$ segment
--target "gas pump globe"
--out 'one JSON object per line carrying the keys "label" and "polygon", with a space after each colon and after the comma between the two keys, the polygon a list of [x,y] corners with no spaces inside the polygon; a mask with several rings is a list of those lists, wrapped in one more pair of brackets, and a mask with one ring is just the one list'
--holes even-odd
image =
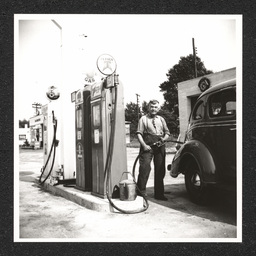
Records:
{"label": "gas pump globe", "polygon": [[117,65],[115,59],[110,55],[106,54],[102,54],[102,55],[98,57],[97,62],[97,66],[100,72],[105,75],[108,76],[109,76],[115,73]]}
{"label": "gas pump globe", "polygon": [[59,98],[60,97],[60,93],[58,89],[56,89],[58,88],[54,86],[50,86],[47,91],[46,93],[47,97],[51,100],[55,100]]}

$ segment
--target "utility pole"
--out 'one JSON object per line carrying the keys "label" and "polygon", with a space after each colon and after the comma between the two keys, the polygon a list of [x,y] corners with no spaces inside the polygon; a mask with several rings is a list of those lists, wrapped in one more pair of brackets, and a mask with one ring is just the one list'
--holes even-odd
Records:
{"label": "utility pole", "polygon": [[139,123],[140,114],[139,107],[139,99],[140,95],[138,94],[136,94],[137,100],[137,118]]}
{"label": "utility pole", "polygon": [[192,38],[192,42],[193,52],[194,66],[194,75],[195,79],[197,77],[197,73],[196,58],[197,48],[195,47],[194,38]]}
{"label": "utility pole", "polygon": [[32,107],[36,109],[35,110],[36,115],[39,115],[39,113],[38,109],[41,109],[42,104],[38,103],[34,103],[33,102]]}

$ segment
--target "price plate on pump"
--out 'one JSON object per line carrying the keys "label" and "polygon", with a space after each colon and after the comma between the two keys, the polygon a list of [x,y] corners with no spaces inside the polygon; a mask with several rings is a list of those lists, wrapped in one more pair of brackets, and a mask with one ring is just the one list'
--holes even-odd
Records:
{"label": "price plate on pump", "polygon": [[80,161],[83,157],[83,147],[81,143],[78,143],[77,148],[77,157]]}
{"label": "price plate on pump", "polygon": [[103,54],[99,56],[97,60],[97,66],[100,72],[103,74],[108,76],[113,74],[116,70],[116,66],[117,67],[115,59],[110,55],[106,54]]}
{"label": "price plate on pump", "polygon": [[100,134],[99,129],[95,129],[94,132],[94,142],[95,144],[99,144],[99,140],[100,142],[99,137]]}

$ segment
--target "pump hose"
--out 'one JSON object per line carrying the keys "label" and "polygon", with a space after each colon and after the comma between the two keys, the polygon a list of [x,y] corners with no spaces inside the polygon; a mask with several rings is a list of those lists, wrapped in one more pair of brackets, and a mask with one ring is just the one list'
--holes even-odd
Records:
{"label": "pump hose", "polygon": [[[133,177],[135,177],[135,169],[137,162],[142,154],[144,153],[142,152],[140,152],[136,158],[133,165],[133,170],[132,168],[133,172],[132,173]],[[172,140],[168,140],[158,145],[160,146],[168,142],[174,142],[180,144],[184,144],[184,142],[176,141]],[[153,147],[151,146],[157,146],[158,144],[158,142],[155,142],[157,143],[153,143],[153,144],[149,146]]]}
{"label": "pump hose", "polygon": [[[109,145],[108,151],[105,168],[105,172],[104,172],[107,177],[106,178],[106,192],[107,198],[111,206],[117,210],[123,213],[128,214],[133,214],[143,212],[147,210],[149,205],[147,200],[145,196],[143,194],[142,196],[146,204],[145,207],[143,204],[143,208],[138,210],[129,210],[131,211],[120,209],[122,208],[117,207],[111,199],[109,195],[109,186],[110,178],[111,168],[113,153],[113,149],[115,132],[116,126],[117,106],[117,94],[118,90],[116,85],[115,88],[115,97],[114,116],[111,125],[111,131]],[[134,181],[136,185],[137,186],[136,182]]]}
{"label": "pump hose", "polygon": [[[135,171],[136,165],[140,157],[145,151],[141,151],[136,158],[133,165],[132,171],[132,175],[134,178],[135,180]],[[159,142],[156,142],[150,145],[150,147],[154,146],[158,146],[158,147],[163,145],[167,142],[163,142],[162,144],[162,141],[159,145],[160,140]]]}
{"label": "pump hose", "polygon": [[[53,138],[50,151],[45,165],[43,168],[42,172],[39,179],[39,184],[41,185],[47,180],[50,175],[52,171],[55,160],[56,148],[56,140],[57,124],[57,120],[55,120],[54,115],[54,111],[52,111],[53,117],[53,119],[55,123],[53,124],[54,130]],[[51,167],[49,172],[46,177],[42,182],[41,180],[43,175],[46,169],[46,167],[50,159],[52,151],[53,147],[54,149],[53,158]]]}
{"label": "pump hose", "polygon": [[144,152],[140,153],[139,153],[134,162],[132,172],[132,176],[135,177],[135,169],[137,162],[139,158],[142,154]]}

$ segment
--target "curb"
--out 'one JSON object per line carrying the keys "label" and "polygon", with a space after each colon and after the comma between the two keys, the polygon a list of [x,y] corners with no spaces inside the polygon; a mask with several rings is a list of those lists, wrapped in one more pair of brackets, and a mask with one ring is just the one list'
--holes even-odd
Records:
{"label": "curb", "polygon": [[51,193],[55,195],[60,196],[68,200],[78,204],[86,208],[102,212],[110,212],[110,206],[108,200],[91,195],[91,192],[82,191],[77,189],[73,187],[66,187],[61,184],[60,185],[56,185],[54,186],[50,184],[49,180],[46,180],[43,184],[39,184],[39,178],[35,178],[35,182],[39,185],[42,186],[46,191],[50,191]]}
{"label": "curb", "polygon": [[[39,179],[38,177],[34,179],[38,185],[42,186],[46,191],[50,191],[54,195],[60,196],[66,199],[82,206],[88,209],[95,210],[95,211],[113,213],[119,212],[111,206],[107,198],[102,198],[94,196],[89,192],[79,190],[73,187],[66,187],[61,184],[54,186],[50,184],[49,180],[47,180],[41,185],[39,183]],[[122,201],[119,199],[112,199],[113,203],[118,207],[125,210],[129,210],[138,209],[143,206],[143,198],[138,195],[134,201]]]}

